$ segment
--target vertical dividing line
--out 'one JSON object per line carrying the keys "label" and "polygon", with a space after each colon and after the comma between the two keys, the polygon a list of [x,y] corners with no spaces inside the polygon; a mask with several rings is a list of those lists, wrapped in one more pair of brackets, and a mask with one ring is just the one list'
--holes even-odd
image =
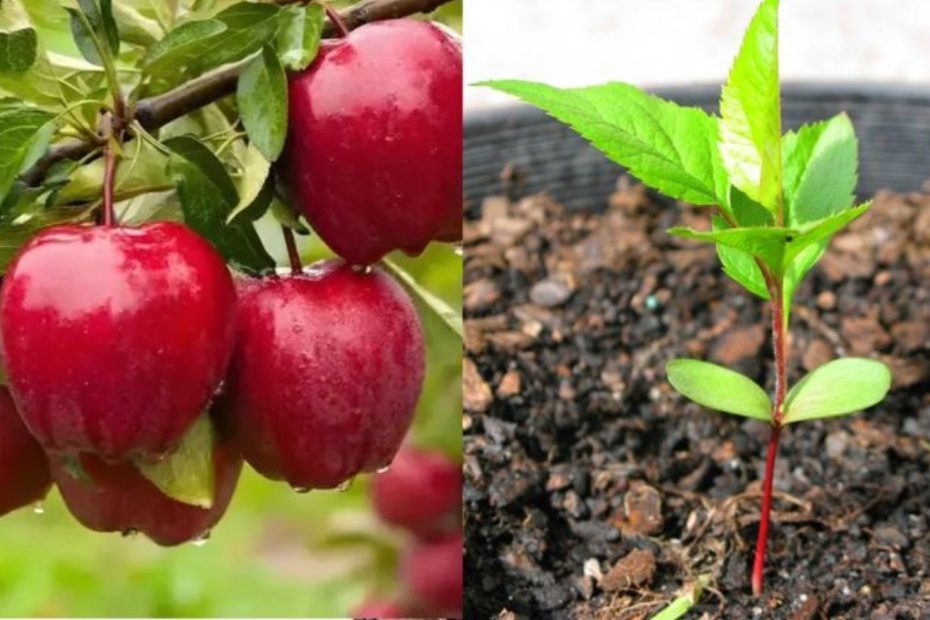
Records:
{"label": "vertical dividing line", "polygon": [[103,187],[103,222],[105,226],[111,227],[115,225],[114,198],[114,184],[116,164],[116,156],[112,139],[108,141],[104,148],[105,167]]}

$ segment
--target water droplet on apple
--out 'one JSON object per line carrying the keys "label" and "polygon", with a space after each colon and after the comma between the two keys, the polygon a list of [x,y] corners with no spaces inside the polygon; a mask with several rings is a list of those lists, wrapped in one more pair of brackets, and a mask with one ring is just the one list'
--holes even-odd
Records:
{"label": "water droplet on apple", "polygon": [[382,474],[387,473],[390,469],[390,465],[386,465],[386,466],[381,467],[376,470],[376,474]]}
{"label": "water droplet on apple", "polygon": [[211,534],[211,530],[206,530],[195,539],[192,541],[192,545],[196,547],[201,547],[205,546],[208,542],[210,538]]}
{"label": "water droplet on apple", "polygon": [[369,265],[360,266],[362,265],[353,265],[352,268],[356,273],[360,274],[364,274],[366,275],[372,273],[372,267]]}
{"label": "water droplet on apple", "polygon": [[221,380],[219,384],[217,386],[214,392],[213,396],[216,397],[220,396],[224,391],[226,386],[225,385],[225,381]]}
{"label": "water droplet on apple", "polygon": [[354,478],[350,478],[337,486],[336,489],[339,492],[346,492],[351,489],[354,482]]}
{"label": "water droplet on apple", "polygon": [[33,510],[34,514],[41,515],[45,513],[45,511],[44,504],[41,501],[37,502],[33,505]]}
{"label": "water droplet on apple", "polygon": [[308,487],[294,486],[292,486],[292,490],[297,493],[301,494],[305,494],[312,490]]}

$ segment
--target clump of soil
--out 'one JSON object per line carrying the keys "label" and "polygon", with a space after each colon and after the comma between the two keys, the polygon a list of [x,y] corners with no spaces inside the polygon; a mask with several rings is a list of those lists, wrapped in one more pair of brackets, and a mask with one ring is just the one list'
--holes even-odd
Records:
{"label": "clump of soil", "polygon": [[675,394],[665,380],[664,363],[681,356],[703,358],[735,368],[771,387],[772,370],[767,307],[724,276],[711,247],[670,238],[664,230],[678,224],[707,228],[709,212],[663,201],[623,178],[603,213],[568,213],[544,196],[487,199],[465,228],[465,385],[466,617],[646,618],[703,578],[710,582],[690,617],[763,618],[930,618],[930,209],[930,195],[879,193],[872,210],[835,238],[828,253],[797,293],[791,328],[791,377],[794,382],[806,371],[843,355],[875,355],[892,366],[895,388],[882,405],[852,417],[792,426],[784,433],[775,478],[776,493],[763,598],[750,596],[749,575],[759,515],[760,483],[768,434],[767,425],[702,409]]}

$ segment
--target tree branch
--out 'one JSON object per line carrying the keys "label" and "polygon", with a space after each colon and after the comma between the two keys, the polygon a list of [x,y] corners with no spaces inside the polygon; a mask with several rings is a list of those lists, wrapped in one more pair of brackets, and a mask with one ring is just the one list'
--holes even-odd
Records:
{"label": "tree branch", "polygon": [[[199,108],[207,105],[235,92],[238,75],[245,63],[241,62],[205,74],[189,81],[165,93],[137,101],[132,115],[147,131],[152,131]],[[350,30],[372,22],[403,17],[422,12],[430,12],[452,0],[363,0],[341,12],[340,16]],[[21,175],[18,180],[32,186],[39,184],[51,166],[60,161],[81,159],[102,145],[98,140],[73,140],[53,146],[36,164]],[[323,38],[330,38],[338,34],[337,27],[328,19],[323,28]],[[273,0],[274,4],[294,4],[300,0]],[[130,119],[123,119],[125,126]]]}

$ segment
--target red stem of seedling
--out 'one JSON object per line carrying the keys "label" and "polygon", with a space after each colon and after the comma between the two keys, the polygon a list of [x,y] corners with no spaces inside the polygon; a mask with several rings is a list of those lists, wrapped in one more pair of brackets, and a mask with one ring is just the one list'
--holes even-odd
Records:
{"label": "red stem of seedling", "polygon": [[316,0],[319,5],[323,8],[325,13],[335,26],[339,33],[340,37],[347,37],[350,31],[345,22],[337,10],[333,9],[326,0]]}
{"label": "red stem of seedling", "polygon": [[110,227],[115,225],[114,200],[114,183],[116,164],[116,158],[113,146],[112,141],[108,141],[104,149],[105,167],[103,187],[103,221],[104,225]]}
{"label": "red stem of seedling", "polygon": [[751,581],[754,596],[760,596],[763,590],[764,567],[770,519],[774,471],[782,425],[783,413],[782,409],[786,394],[787,384],[787,328],[784,312],[783,286],[770,278],[769,287],[772,303],[772,323],[775,366],[775,396],[772,414],[773,422],[766,460],[766,464],[763,482],[763,493],[761,509],[761,516]]}
{"label": "red stem of seedling", "polygon": [[292,272],[292,274],[297,275],[301,274],[303,270],[300,256],[296,244],[295,238],[292,229],[282,225],[281,227],[287,249]]}

